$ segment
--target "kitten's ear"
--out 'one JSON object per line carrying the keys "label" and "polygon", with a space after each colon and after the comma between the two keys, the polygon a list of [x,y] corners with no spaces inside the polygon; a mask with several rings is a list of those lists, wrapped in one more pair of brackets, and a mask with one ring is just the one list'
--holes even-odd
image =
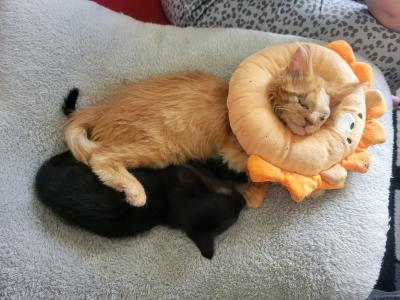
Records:
{"label": "kitten's ear", "polygon": [[209,231],[189,231],[188,230],[187,235],[196,245],[199,249],[201,253],[205,258],[210,259],[213,257],[214,253],[214,236],[213,232]]}
{"label": "kitten's ear", "polygon": [[343,98],[347,96],[353,92],[357,89],[362,87],[365,86],[366,82],[354,82],[356,83],[338,84],[329,84],[327,89],[327,93],[328,93],[331,99],[330,100],[330,105],[333,106],[338,105],[343,99]]}
{"label": "kitten's ear", "polygon": [[295,78],[305,74],[311,71],[311,59],[309,47],[306,45],[302,46],[301,44],[296,50],[292,56],[290,60],[289,64],[286,70],[288,74]]}

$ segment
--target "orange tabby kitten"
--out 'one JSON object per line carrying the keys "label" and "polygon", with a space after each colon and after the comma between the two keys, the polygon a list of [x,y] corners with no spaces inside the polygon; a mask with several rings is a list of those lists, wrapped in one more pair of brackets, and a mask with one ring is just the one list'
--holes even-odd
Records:
{"label": "orange tabby kitten", "polygon": [[[169,75],[143,81],[124,87],[108,100],[75,112],[71,116],[65,128],[65,136],[66,142],[76,159],[90,166],[92,169],[105,184],[119,191],[125,192],[128,202],[136,206],[145,205],[146,196],[142,186],[126,168],[153,167],[163,168],[171,164],[179,164],[191,159],[201,160],[219,153],[231,169],[245,173],[247,156],[238,143],[230,128],[226,103],[228,86],[224,80],[217,77],[199,72],[189,72]],[[248,201],[252,195],[263,198],[265,191],[263,186],[255,185],[252,190],[245,192]]]}
{"label": "orange tabby kitten", "polygon": [[271,82],[267,88],[267,95],[271,102],[275,113],[289,128],[294,134],[301,135],[311,134],[319,130],[324,123],[328,120],[331,112],[331,108],[339,103],[344,97],[360,87],[364,83],[338,84],[327,82],[313,72],[311,60],[307,46],[300,46],[294,53],[288,66],[279,76]]}

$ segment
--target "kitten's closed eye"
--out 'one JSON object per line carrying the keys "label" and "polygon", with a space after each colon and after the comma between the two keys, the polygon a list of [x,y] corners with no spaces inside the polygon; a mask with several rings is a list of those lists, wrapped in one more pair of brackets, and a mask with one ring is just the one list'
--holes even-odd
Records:
{"label": "kitten's closed eye", "polygon": [[306,101],[300,98],[298,98],[298,102],[303,108],[308,110],[309,109],[309,105],[306,103],[304,102]]}
{"label": "kitten's closed eye", "polygon": [[297,103],[302,107],[305,109],[309,109],[309,105],[306,102],[303,96],[291,95],[289,95],[288,98],[289,102],[293,103]]}

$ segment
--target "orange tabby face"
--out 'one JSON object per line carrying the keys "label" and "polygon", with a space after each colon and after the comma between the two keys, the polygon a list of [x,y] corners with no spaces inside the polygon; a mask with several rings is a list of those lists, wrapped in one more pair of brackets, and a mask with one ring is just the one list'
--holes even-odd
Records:
{"label": "orange tabby face", "polygon": [[268,88],[268,97],[276,114],[294,134],[301,135],[311,134],[320,129],[323,124],[327,121],[330,115],[332,106],[338,104],[338,99],[342,98],[360,86],[360,83],[341,85],[326,82],[321,78],[313,73],[310,56],[305,48],[301,46],[294,53],[288,66],[280,75],[271,82]]}
{"label": "orange tabby face", "polygon": [[330,116],[330,98],[325,89],[321,84],[315,84],[312,88],[306,85],[302,86],[291,85],[284,87],[281,92],[280,101],[275,101],[273,107],[275,112],[278,116],[289,128],[294,133],[300,135],[312,134],[322,126]]}

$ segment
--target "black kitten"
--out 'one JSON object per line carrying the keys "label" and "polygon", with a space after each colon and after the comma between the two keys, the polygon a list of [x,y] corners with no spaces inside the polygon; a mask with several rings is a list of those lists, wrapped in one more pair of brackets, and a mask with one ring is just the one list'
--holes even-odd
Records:
{"label": "black kitten", "polygon": [[75,160],[70,152],[65,152],[52,158],[43,164],[36,176],[36,187],[40,200],[69,223],[101,235],[111,237],[120,237],[134,235],[150,229],[158,225],[162,225],[183,230],[198,247],[205,258],[212,258],[214,251],[214,237],[226,229],[236,221],[245,203],[244,198],[231,185],[223,184],[217,179],[204,174],[199,168],[200,163],[196,163],[196,169],[192,166],[171,166],[162,170],[156,170],[143,168],[132,171],[145,188],[148,201],[144,207],[133,207],[124,200],[124,193],[116,191],[102,184],[89,167]]}

